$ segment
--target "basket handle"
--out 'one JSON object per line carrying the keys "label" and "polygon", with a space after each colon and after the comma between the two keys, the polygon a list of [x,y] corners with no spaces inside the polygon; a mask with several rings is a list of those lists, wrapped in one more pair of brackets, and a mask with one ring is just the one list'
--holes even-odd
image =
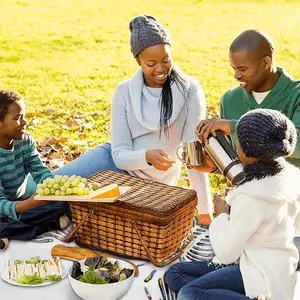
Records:
{"label": "basket handle", "polygon": [[133,226],[137,233],[139,237],[145,251],[146,252],[149,259],[152,264],[157,267],[163,267],[173,262],[178,259],[191,244],[193,241],[193,235],[191,231],[190,231],[188,235],[190,242],[185,245],[184,246],[184,241],[179,249],[173,254],[164,260],[159,262],[154,259],[148,248],[148,247],[143,239],[139,230],[136,225],[136,221],[132,221]]}
{"label": "basket handle", "polygon": [[72,241],[74,238],[75,233],[76,233],[79,228],[89,217],[93,215],[94,211],[93,209],[92,211],[91,211],[80,221],[76,227],[72,229],[72,230],[67,236],[64,241],[65,242],[67,243]]}

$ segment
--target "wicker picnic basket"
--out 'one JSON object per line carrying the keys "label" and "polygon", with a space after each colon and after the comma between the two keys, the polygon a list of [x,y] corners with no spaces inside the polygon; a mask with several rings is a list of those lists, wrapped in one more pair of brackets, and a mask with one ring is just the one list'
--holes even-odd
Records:
{"label": "wicker picnic basket", "polygon": [[114,253],[118,255],[149,260],[156,266],[164,266],[177,259],[192,240],[191,229],[192,221],[197,203],[196,191],[167,185],[106,170],[89,177],[88,182],[96,182],[102,186],[113,183],[123,186],[128,186],[132,188],[112,203],[71,202],[72,214],[74,228],[68,239],[75,234],[77,243],[84,247],[92,248]]}

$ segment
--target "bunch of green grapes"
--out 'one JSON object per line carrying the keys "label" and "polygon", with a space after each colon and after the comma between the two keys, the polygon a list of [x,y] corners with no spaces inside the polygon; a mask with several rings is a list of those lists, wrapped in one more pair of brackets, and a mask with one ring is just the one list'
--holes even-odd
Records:
{"label": "bunch of green grapes", "polygon": [[66,175],[63,176],[59,175],[55,175],[54,178],[46,178],[42,184],[37,184],[37,194],[44,196],[55,195],[55,196],[78,195],[89,195],[89,189],[87,179],[79,176],[74,175],[70,177]]}

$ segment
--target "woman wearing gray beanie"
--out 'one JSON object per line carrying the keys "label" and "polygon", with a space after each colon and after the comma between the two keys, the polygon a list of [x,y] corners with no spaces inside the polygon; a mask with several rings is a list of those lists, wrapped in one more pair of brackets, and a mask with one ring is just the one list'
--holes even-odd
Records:
{"label": "woman wearing gray beanie", "polygon": [[212,221],[209,231],[212,245],[217,258],[211,263],[199,262],[173,265],[167,273],[166,280],[171,288],[179,293],[178,300],[190,299],[227,300],[232,299],[241,300],[245,299],[292,300],[296,278],[296,270],[299,257],[297,249],[293,242],[295,232],[299,234],[300,224],[300,170],[292,165],[286,162],[285,157],[291,155],[296,147],[297,133],[295,126],[288,118],[278,111],[267,109],[255,109],[242,116],[237,125],[238,143],[237,149],[239,158],[244,165],[246,180],[227,195],[226,202],[218,197],[214,202],[217,217]]}
{"label": "woman wearing gray beanie", "polygon": [[[179,70],[173,63],[171,52],[171,37],[167,30],[152,16],[142,15],[134,18],[129,25],[131,51],[139,67],[133,77],[117,86],[113,97],[111,115],[111,143],[106,143],[81,156],[56,172],[56,174],[88,176],[104,169],[108,169],[119,172],[125,172],[131,175],[156,181],[175,186],[180,176],[181,162],[177,158],[176,151],[182,142],[196,140],[195,129],[200,120],[206,117],[206,103],[204,93],[199,83]],[[203,224],[210,222],[210,216],[212,212],[212,203],[209,188],[208,176],[194,170],[188,170],[188,175],[192,186],[197,192],[199,201],[198,208],[200,215],[199,222]]]}

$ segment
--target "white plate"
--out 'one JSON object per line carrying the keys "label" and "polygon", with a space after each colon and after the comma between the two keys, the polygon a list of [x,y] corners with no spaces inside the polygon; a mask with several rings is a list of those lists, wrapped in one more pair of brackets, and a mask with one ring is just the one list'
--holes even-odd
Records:
{"label": "white plate", "polygon": [[[62,196],[57,196],[53,195],[49,196],[42,196],[36,195],[34,198],[34,200],[38,200],[57,201],[67,201],[78,202],[82,202],[86,201],[87,202],[106,202],[104,203],[116,202],[114,201],[120,197],[100,198],[91,199],[89,195],[83,196],[76,195]],[[119,186],[120,194],[123,195],[123,194],[131,189],[131,187],[127,186]]]}
{"label": "white plate", "polygon": [[[8,274],[6,266],[1,272],[1,276],[2,280],[3,280],[8,283],[16,286],[29,287],[40,287],[49,285],[57,283],[61,281],[62,280],[54,282],[47,281],[41,284],[32,285],[20,284],[13,280],[9,279]],[[67,275],[67,272],[63,269],[62,281]]]}

